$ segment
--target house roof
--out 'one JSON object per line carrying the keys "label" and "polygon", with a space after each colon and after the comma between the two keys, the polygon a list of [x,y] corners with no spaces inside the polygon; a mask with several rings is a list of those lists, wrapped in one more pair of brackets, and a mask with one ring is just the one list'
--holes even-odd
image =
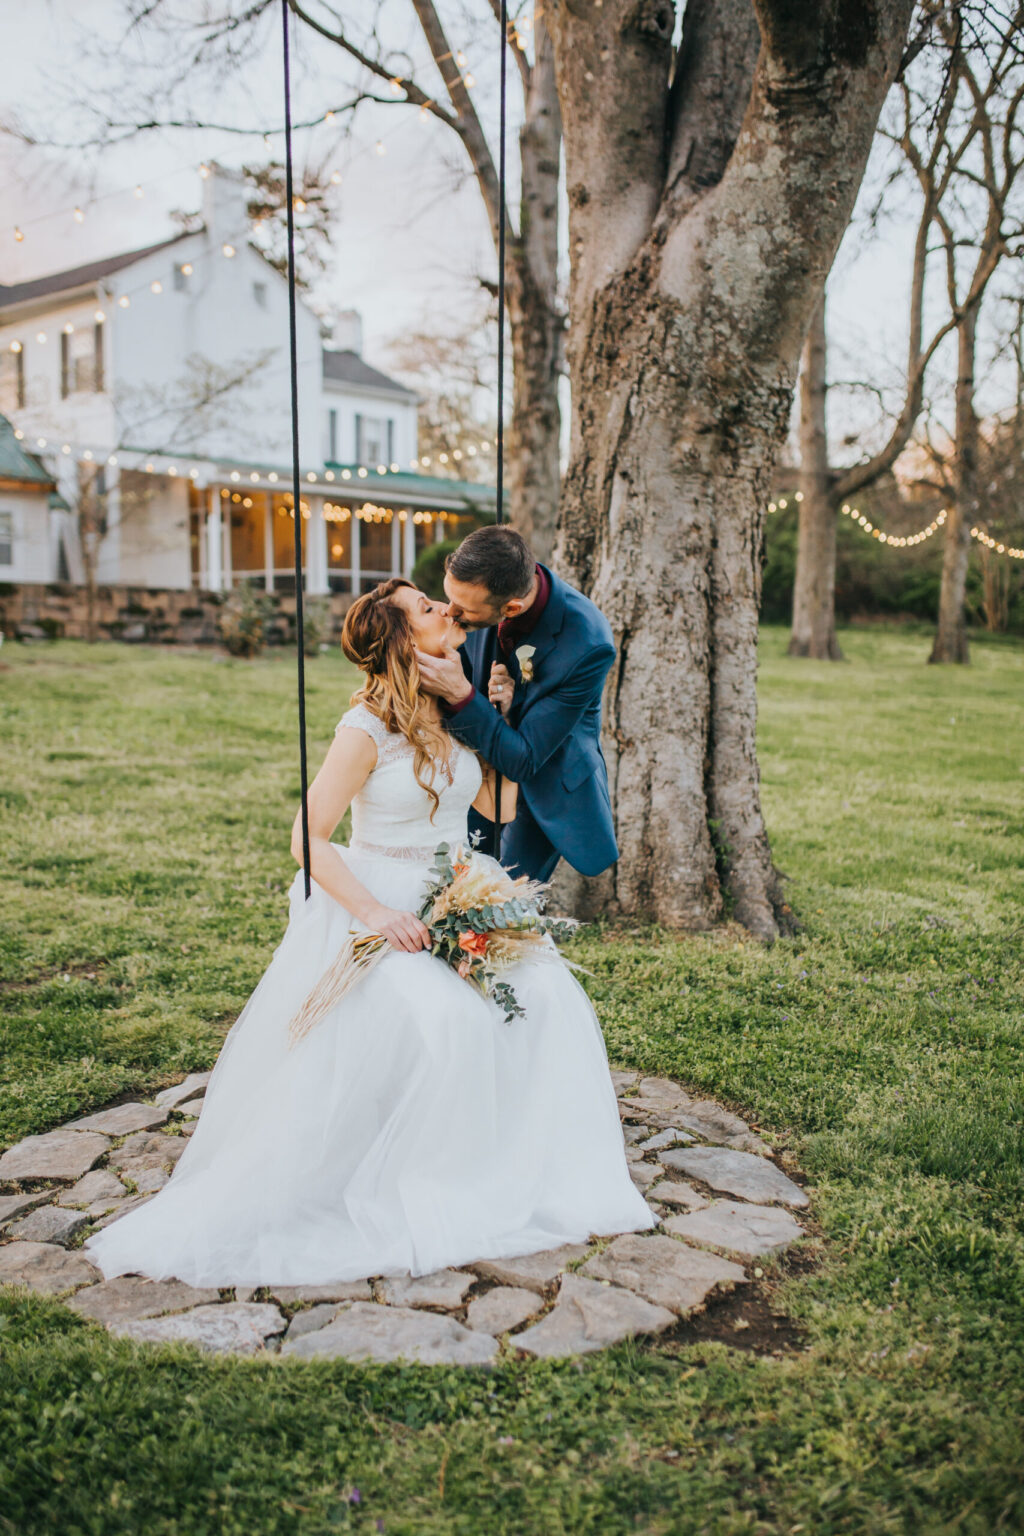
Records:
{"label": "house roof", "polygon": [[4,416],[0,415],[0,479],[24,483],[29,486],[48,488],[54,485],[53,478],[32,455],[25,452],[15,434],[14,425]]}
{"label": "house roof", "polygon": [[78,288],[98,281],[130,266],[145,257],[190,238],[195,231],[188,231],[149,246],[82,265],[27,282],[13,285],[0,285],[0,310],[24,302]]}
{"label": "house roof", "polygon": [[323,350],[323,379],[330,381],[384,390],[413,400],[417,399],[416,393],[365,362],[359,354],[351,350]]}

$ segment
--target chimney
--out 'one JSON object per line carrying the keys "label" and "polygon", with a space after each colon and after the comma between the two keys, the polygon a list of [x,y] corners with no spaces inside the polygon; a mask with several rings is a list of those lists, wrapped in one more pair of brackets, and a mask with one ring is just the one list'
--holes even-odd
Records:
{"label": "chimney", "polygon": [[227,243],[239,249],[248,238],[249,226],[245,180],[241,173],[211,162],[203,186],[202,209],[203,220],[210,242],[217,247]]}
{"label": "chimney", "polygon": [[339,312],[333,328],[332,345],[339,350],[349,350],[361,356],[363,348],[363,331],[361,313],[354,308]]}

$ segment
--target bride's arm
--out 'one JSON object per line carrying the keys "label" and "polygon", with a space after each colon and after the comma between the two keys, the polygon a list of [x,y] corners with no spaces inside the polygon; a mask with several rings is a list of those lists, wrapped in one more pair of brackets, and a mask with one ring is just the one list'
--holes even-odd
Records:
{"label": "bride's arm", "polygon": [[[376,764],[377,749],[371,737],[358,729],[339,730],[319,771],[307,793],[311,876],[317,884],[371,930],[383,934],[396,949],[415,952],[431,944],[428,930],[415,914],[382,905],[353,874],[329,839],[346,810]],[[292,828],[291,851],[298,864],[303,865],[302,818],[300,805]]]}

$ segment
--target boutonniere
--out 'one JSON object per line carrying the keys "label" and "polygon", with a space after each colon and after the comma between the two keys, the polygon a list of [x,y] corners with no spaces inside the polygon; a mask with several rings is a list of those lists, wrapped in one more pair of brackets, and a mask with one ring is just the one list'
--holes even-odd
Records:
{"label": "boutonniere", "polygon": [[520,646],[514,653],[518,662],[523,683],[528,684],[533,678],[533,664],[532,660],[536,647],[528,644]]}

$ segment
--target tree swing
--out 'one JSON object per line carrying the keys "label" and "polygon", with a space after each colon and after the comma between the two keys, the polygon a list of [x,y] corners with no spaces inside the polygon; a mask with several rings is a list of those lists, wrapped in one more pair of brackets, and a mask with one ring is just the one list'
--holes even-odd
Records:
{"label": "tree swing", "polygon": [[[287,226],[287,274],[289,309],[290,379],[296,616],[298,717],[304,892],[306,901],[311,898],[310,848],[308,818],[308,773],[305,703],[303,580],[302,572],[299,427],[298,412],[296,298],[289,24],[289,0],[281,0],[284,98]],[[503,523],[503,412],[505,277],[507,0],[500,0],[500,53],[498,275],[497,418],[496,449],[496,522]],[[502,776],[495,768],[493,843],[492,854],[500,863]]]}

